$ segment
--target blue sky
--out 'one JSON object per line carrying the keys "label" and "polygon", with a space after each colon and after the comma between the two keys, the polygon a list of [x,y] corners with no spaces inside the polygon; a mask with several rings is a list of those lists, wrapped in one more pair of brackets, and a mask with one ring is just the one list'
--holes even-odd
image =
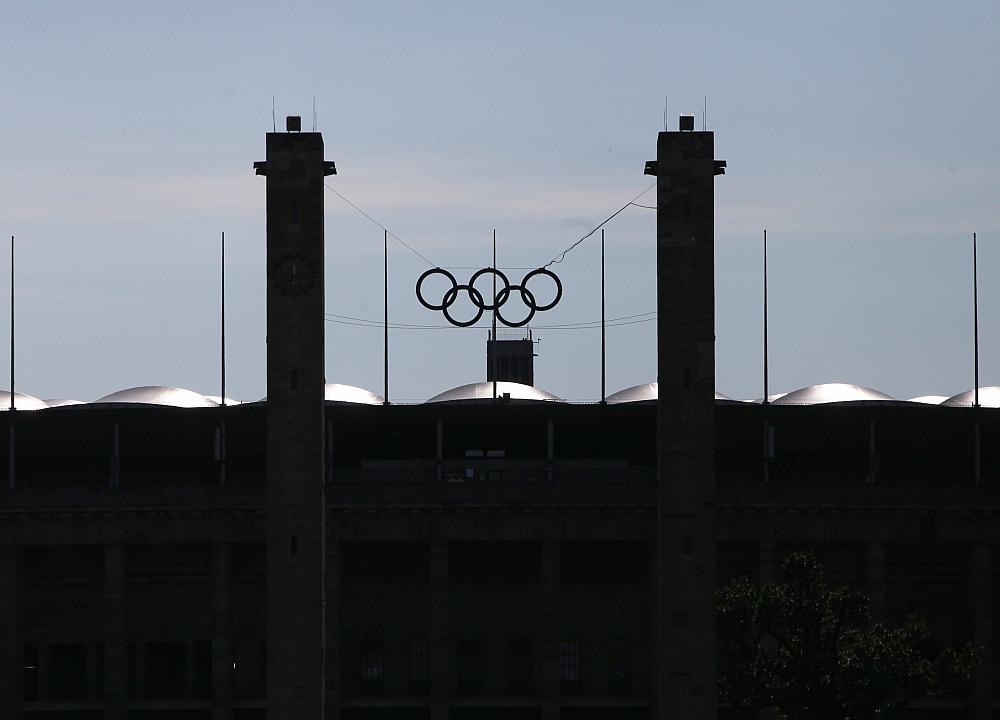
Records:
{"label": "blue sky", "polygon": [[[21,3],[6,9],[0,35],[4,69],[0,108],[0,234],[18,237],[18,389],[44,397],[91,399],[134,384],[165,384],[218,393],[218,237],[228,237],[229,395],[248,400],[264,395],[264,186],[250,166],[263,155],[274,95],[278,116],[301,114],[308,128],[314,93],[328,157],[339,165],[334,186],[436,263],[451,266],[487,265],[495,227],[501,266],[534,266],[545,262],[649,184],[642,164],[653,157],[666,94],[672,123],[680,111],[700,112],[706,94],[719,157],[730,164],[717,186],[717,387],[734,398],[760,395],[760,234],[767,226],[771,250],[771,387],[775,392],[826,381],[857,382],[900,396],[956,393],[971,386],[970,233],[980,236],[983,384],[999,384],[1000,148],[997,130],[1000,5],[973,0],[948,4],[907,2],[351,3]],[[327,312],[364,319],[381,317],[382,232],[333,195],[327,195]],[[393,331],[391,398],[414,401],[484,376],[485,330]],[[608,314],[615,318],[654,310],[655,213],[632,207],[607,226]],[[565,398],[599,398],[599,332],[538,329],[537,384]],[[381,390],[381,331],[328,322],[327,379]],[[591,238],[559,266],[566,296],[538,325],[585,322],[599,318],[599,243]],[[655,379],[654,322],[608,329],[608,391]],[[394,242],[390,248],[390,306],[395,323],[440,324],[412,295],[423,262]]]}

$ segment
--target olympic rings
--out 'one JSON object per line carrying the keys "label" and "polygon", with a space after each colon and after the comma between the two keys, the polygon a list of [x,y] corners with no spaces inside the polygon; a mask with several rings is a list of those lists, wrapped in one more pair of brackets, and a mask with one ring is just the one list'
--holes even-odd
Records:
{"label": "olympic rings", "polygon": [[[537,275],[546,275],[552,278],[556,286],[556,294],[554,298],[550,303],[543,305],[536,305],[532,300],[532,305],[536,311],[546,311],[556,306],[561,298],[563,291],[561,282],[557,275],[545,268],[538,268],[528,273],[522,281],[522,298],[527,290],[527,284],[530,279]],[[526,298],[524,303],[529,304]]]}
{"label": "olympic rings", "polygon": [[[478,322],[486,311],[494,312],[501,323],[509,327],[521,327],[528,324],[537,312],[549,310],[560,301],[563,291],[561,282],[555,274],[546,268],[538,268],[525,275],[520,284],[511,284],[506,275],[497,268],[487,267],[474,272],[467,284],[459,284],[453,274],[442,268],[435,268],[426,271],[417,279],[416,290],[418,301],[427,309],[443,312],[446,319],[452,324],[459,327],[468,327]],[[529,280],[540,275],[551,277],[555,284],[556,292],[553,300],[543,305],[539,305],[534,294],[527,287]],[[439,274],[451,282],[451,287],[445,291],[439,304],[428,302],[422,294],[422,284],[430,275]],[[504,317],[501,310],[516,290],[528,311],[524,318],[516,322]],[[463,321],[457,320],[449,312],[463,290],[477,311],[472,319]],[[484,294],[475,287],[476,280],[487,274],[492,274],[503,285],[498,288],[491,302],[486,302]]]}
{"label": "olympic rings", "polygon": [[486,311],[495,311],[504,303],[498,299],[509,291],[510,285],[509,280],[503,272],[497,269],[496,268],[483,268],[475,272],[471,277],[469,283],[470,288],[474,286],[477,279],[483,275],[489,273],[494,275],[503,281],[503,287],[494,299],[494,304],[482,304],[482,309]]}
{"label": "olympic rings", "polygon": [[[426,308],[432,310],[439,310],[443,311],[448,304],[448,293],[457,290],[457,282],[453,274],[448,271],[441,268],[434,268],[423,273],[417,281],[417,293],[418,301]],[[441,305],[432,305],[425,300],[420,290],[421,286],[425,279],[433,274],[442,274],[451,282],[452,288],[445,295]],[[454,303],[454,298],[450,301]]]}
{"label": "olympic rings", "polygon": [[[459,327],[468,327],[476,323],[483,315],[485,308],[482,295],[471,284],[455,285],[445,293],[442,304],[442,310],[444,315],[449,322]],[[453,318],[449,312],[449,307],[454,303],[458,296],[459,292],[463,289],[467,291],[469,296],[477,310],[477,312],[471,320],[465,321],[459,321]]]}
{"label": "olympic rings", "polygon": [[[535,303],[534,295],[523,286],[518,286],[514,285],[498,294],[497,299],[498,308],[496,312],[498,321],[509,327],[520,327],[529,323],[538,309]],[[503,317],[499,307],[504,305],[510,294],[510,290],[519,290],[524,301],[529,311],[526,317],[519,322],[514,323]]]}

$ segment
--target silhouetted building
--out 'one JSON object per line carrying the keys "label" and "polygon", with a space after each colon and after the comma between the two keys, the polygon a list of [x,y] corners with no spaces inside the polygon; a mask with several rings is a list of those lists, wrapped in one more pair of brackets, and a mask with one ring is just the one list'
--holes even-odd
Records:
{"label": "silhouetted building", "polygon": [[[857,385],[816,385],[764,404],[720,399],[713,387],[712,183],[718,171],[710,132],[662,133],[650,171],[658,177],[659,382],[615,392],[605,404],[571,404],[527,383],[485,382],[450,389],[419,405],[394,405],[363,389],[322,383],[322,182],[329,169],[317,133],[269,133],[266,163],[268,218],[268,400],[232,406],[179,388],[132,387],[89,404],[16,397],[17,412],[2,413],[0,516],[0,718],[222,719],[280,717],[368,719],[715,718],[713,590],[735,576],[770,582],[787,551],[809,549],[824,563],[830,583],[865,589],[877,617],[897,622],[913,611],[928,620],[937,644],[974,642],[986,648],[984,667],[967,697],[913,701],[913,718],[994,718],[996,652],[1000,527],[994,518],[1000,486],[1000,408],[968,408],[960,395],[942,404],[898,401]],[[1000,389],[979,395],[1000,407]]]}

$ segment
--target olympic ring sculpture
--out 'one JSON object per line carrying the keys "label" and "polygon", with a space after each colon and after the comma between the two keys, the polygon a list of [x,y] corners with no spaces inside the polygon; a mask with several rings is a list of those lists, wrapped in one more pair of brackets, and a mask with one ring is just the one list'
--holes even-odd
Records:
{"label": "olympic ring sculpture", "polygon": [[[434,268],[426,271],[417,279],[416,292],[419,302],[429,310],[440,311],[451,324],[460,327],[468,327],[478,322],[486,311],[494,312],[498,321],[509,327],[521,327],[528,324],[536,313],[551,309],[560,301],[562,294],[562,283],[556,274],[545,268],[538,268],[527,273],[519,284],[511,284],[506,275],[499,269],[487,267],[475,272],[466,284],[459,284],[452,273],[442,268]],[[549,276],[555,284],[556,292],[554,299],[550,303],[538,304],[535,295],[527,287],[529,281],[537,276]],[[422,286],[425,280],[432,275],[441,275],[452,284],[444,293],[440,303],[435,304],[427,301],[422,292]],[[527,315],[519,321],[511,321],[502,314],[501,309],[516,291],[527,308]],[[459,320],[452,315],[450,310],[464,290],[477,312],[470,320]],[[487,275],[493,275],[499,286],[491,302],[487,302],[482,292],[475,287],[476,281]]]}

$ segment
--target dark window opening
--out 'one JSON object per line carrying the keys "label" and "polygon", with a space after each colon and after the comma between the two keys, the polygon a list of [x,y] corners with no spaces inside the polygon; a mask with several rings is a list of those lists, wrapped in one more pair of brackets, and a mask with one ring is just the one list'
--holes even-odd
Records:
{"label": "dark window opening", "polygon": [[210,641],[200,641],[195,644],[194,693],[196,698],[209,699],[212,695],[212,646]]}
{"label": "dark window opening", "polygon": [[509,693],[515,695],[529,695],[534,694],[534,682],[537,671],[534,662],[531,640],[511,640],[508,645]]}
{"label": "dark window opening", "polygon": [[49,658],[48,699],[59,701],[78,700],[85,700],[87,696],[87,649],[85,644],[81,643],[65,644],[61,643],[49,645]]}
{"label": "dark window opening", "polygon": [[579,683],[581,675],[580,641],[576,640],[565,640],[560,642],[560,679],[563,685],[573,685]]}
{"label": "dark window opening", "polygon": [[482,641],[477,639],[464,639],[459,641],[457,656],[458,688],[459,695],[466,695],[478,693],[482,687]]}
{"label": "dark window opening", "polygon": [[415,694],[424,694],[429,690],[430,680],[430,660],[429,641],[421,639],[410,641],[410,683],[411,691]]}
{"label": "dark window opening", "polygon": [[145,699],[177,699],[185,697],[185,644],[181,642],[153,642],[146,645],[146,659],[144,677],[144,690],[143,695]]}
{"label": "dark window opening", "polygon": [[235,696],[240,699],[262,698],[266,696],[266,651],[264,641],[251,641],[237,642],[234,649],[234,674]]}
{"label": "dark window opening", "polygon": [[611,639],[608,646],[608,684],[609,692],[613,694],[627,694],[630,689],[630,657],[628,641],[623,639]]}
{"label": "dark window opening", "polygon": [[23,664],[22,687],[23,699],[26,701],[34,701],[38,699],[38,646],[34,643],[24,643],[24,649]]}
{"label": "dark window opening", "polygon": [[368,694],[378,694],[381,690],[385,672],[383,647],[381,640],[366,640],[361,647],[359,670],[362,684]]}

